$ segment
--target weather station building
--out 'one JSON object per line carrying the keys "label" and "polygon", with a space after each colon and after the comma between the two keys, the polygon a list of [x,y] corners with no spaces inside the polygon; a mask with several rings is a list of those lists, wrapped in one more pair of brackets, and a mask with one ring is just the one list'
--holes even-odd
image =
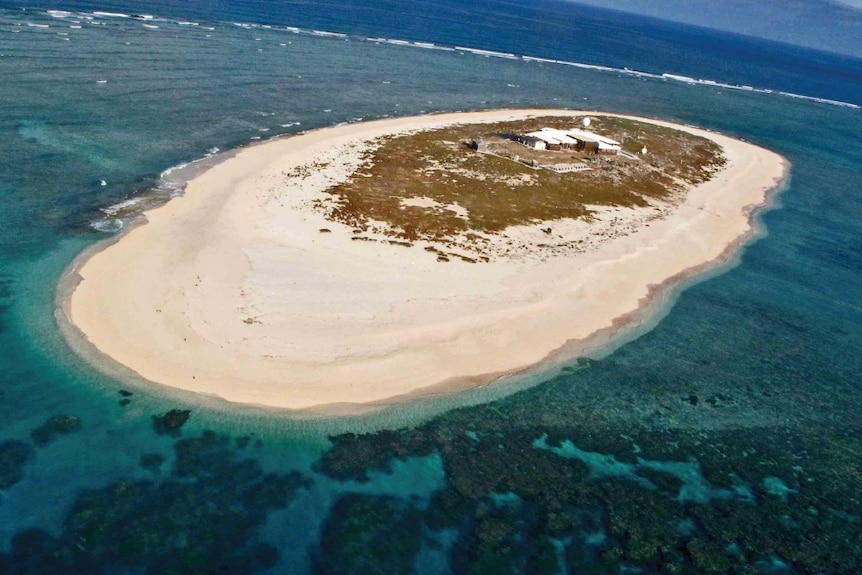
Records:
{"label": "weather station building", "polygon": [[552,128],[544,128],[538,131],[528,133],[520,137],[519,141],[531,149],[556,151],[563,150],[575,150],[590,153],[605,155],[617,155],[622,149],[620,143],[610,138],[584,130],[563,130]]}

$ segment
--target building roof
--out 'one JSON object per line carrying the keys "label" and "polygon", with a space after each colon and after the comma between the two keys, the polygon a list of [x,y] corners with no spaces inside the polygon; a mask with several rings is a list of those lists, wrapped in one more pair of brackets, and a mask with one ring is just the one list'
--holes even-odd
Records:
{"label": "building roof", "polygon": [[568,144],[572,145],[578,142],[565,131],[549,128],[543,128],[542,130],[534,132],[527,133],[526,136],[536,138],[544,141],[550,144]]}
{"label": "building roof", "polygon": [[609,146],[620,146],[620,143],[610,138],[592,132],[581,130],[569,130],[565,132],[572,137],[576,138],[583,141],[596,142]]}
{"label": "building roof", "polygon": [[554,128],[542,128],[541,130],[527,133],[525,137],[533,138],[544,141],[548,144],[562,144],[573,145],[579,142],[596,143],[600,149],[613,150],[621,150],[620,143],[612,139],[592,132],[581,130],[561,130]]}

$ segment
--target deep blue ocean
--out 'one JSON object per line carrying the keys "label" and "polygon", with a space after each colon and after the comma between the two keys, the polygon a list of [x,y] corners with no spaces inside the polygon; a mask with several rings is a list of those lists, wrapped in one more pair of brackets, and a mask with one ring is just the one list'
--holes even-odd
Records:
{"label": "deep blue ocean", "polygon": [[[648,573],[821,574],[862,572],[862,169],[862,60],[559,2],[338,0],[275,2],[0,1],[0,574],[568,573],[587,574]],[[669,293],[661,317],[616,346],[561,367],[461,394],[397,405],[367,416],[337,419],[301,417],[129,382],[102,373],[68,349],[55,320],[58,284],[77,255],[126,226],[142,208],[181,192],[171,168],[262,139],[359,119],[500,107],[572,107],[636,114],[713,129],[776,150],[792,162],[791,177],[773,209],[759,215],[764,231],[731,265]]]}

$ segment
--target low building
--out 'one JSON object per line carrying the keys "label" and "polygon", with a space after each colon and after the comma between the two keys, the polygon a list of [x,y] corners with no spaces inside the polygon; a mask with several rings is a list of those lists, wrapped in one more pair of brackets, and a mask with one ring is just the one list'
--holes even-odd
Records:
{"label": "low building", "polygon": [[542,166],[557,173],[567,173],[587,171],[592,169],[587,164],[580,162],[575,163],[562,163]]}
{"label": "low building", "polygon": [[617,155],[621,150],[620,143],[610,138],[583,130],[563,130],[552,128],[545,128],[541,130],[528,133],[519,138],[520,143],[537,150],[545,149],[553,151],[570,149],[590,153],[608,155]]}
{"label": "low building", "polygon": [[542,130],[526,134],[526,137],[533,138],[545,142],[546,149],[551,150],[576,149],[577,141],[569,136],[565,131],[552,128],[543,128]]}
{"label": "low building", "polygon": [[477,138],[472,140],[471,144],[471,148],[475,151],[484,153],[488,151],[488,144],[486,140],[482,138]]}
{"label": "low building", "polygon": [[608,155],[617,155],[622,149],[620,143],[610,138],[592,132],[581,130],[568,130],[568,134],[582,143],[582,149],[594,153]]}
{"label": "low building", "polygon": [[527,135],[518,138],[518,141],[523,144],[529,148],[537,150],[543,150],[547,149],[547,145],[546,141],[540,138]]}

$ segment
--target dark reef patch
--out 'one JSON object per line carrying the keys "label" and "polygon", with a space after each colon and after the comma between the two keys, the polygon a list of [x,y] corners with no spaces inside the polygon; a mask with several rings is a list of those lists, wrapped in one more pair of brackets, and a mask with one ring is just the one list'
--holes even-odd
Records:
{"label": "dark reef patch", "polygon": [[[370,469],[386,469],[392,459],[439,453],[446,473],[446,485],[434,494],[421,520],[428,533],[457,532],[447,554],[453,573],[618,573],[622,566],[643,573],[727,573],[755,575],[776,572],[812,574],[862,572],[862,500],[858,487],[862,479],[862,434],[854,418],[837,425],[807,418],[803,427],[787,416],[783,425],[768,417],[759,425],[756,417],[785,403],[786,380],[762,386],[755,394],[720,381],[699,380],[694,394],[691,381],[651,375],[649,365],[638,364],[637,387],[588,385],[606,369],[629,371],[629,367],[607,360],[513,396],[485,405],[454,410],[415,429],[332,436],[333,447],[318,461],[317,469],[336,478],[362,479]],[[697,411],[701,425],[669,425]]]}
{"label": "dark reef patch", "polygon": [[407,457],[425,456],[433,452],[433,447],[420,434],[405,430],[400,431],[382,430],[376,434],[376,440],[372,445],[361,436],[351,433],[342,434],[336,439],[341,449],[337,452],[331,451],[324,454],[315,465],[315,470],[342,481],[347,480],[368,481],[367,472],[373,470],[388,470],[392,457],[403,459]]}
{"label": "dark reef patch", "polygon": [[0,443],[0,490],[4,490],[21,481],[24,475],[24,466],[34,457],[34,449],[28,444],[24,442],[16,440],[7,440]]}
{"label": "dark reef patch", "polygon": [[191,411],[187,410],[172,409],[161,415],[156,415],[152,416],[154,432],[161,435],[164,434],[176,437],[180,435],[181,428],[186,424],[190,417]]}
{"label": "dark reef patch", "polygon": [[317,575],[332,575],[349,573],[353,575],[407,575],[412,574],[415,557],[422,544],[421,513],[409,504],[393,497],[356,494],[347,494],[336,502],[324,527],[318,548],[313,555],[313,569]]}
{"label": "dark reef patch", "polygon": [[[257,460],[238,457],[229,438],[205,431],[200,437],[179,440],[174,446],[175,464],[171,474],[161,481],[125,480],[81,493],[64,520],[62,531],[58,537],[34,529],[19,531],[13,539],[11,553],[0,555],[0,572],[22,574],[131,572],[153,574],[249,574],[273,567],[280,560],[276,547],[255,540],[256,531],[266,520],[268,511],[289,506],[297,490],[306,487],[306,481],[297,471],[282,475],[264,473]],[[5,445],[9,461],[27,461],[26,444]],[[157,471],[165,459],[156,453],[141,456],[141,465]],[[11,472],[6,481],[17,477]]]}
{"label": "dark reef patch", "polygon": [[62,415],[49,418],[44,424],[35,429],[30,433],[30,437],[37,446],[44,446],[54,441],[60,435],[67,435],[81,430],[81,420],[77,417],[73,415]]}

